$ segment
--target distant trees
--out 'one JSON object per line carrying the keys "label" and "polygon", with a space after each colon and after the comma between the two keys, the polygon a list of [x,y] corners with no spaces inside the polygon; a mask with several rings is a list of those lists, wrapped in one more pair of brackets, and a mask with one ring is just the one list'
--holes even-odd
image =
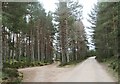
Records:
{"label": "distant trees", "polygon": [[[77,3],[79,2],[69,1],[67,2],[59,2],[58,7],[53,18],[53,13],[50,12],[46,13],[45,10],[40,3],[36,2],[23,2],[25,3],[19,2],[3,2],[2,5],[2,11],[3,9],[2,16],[2,56],[3,62],[4,64],[9,63],[7,64],[21,65],[17,67],[19,67],[22,65],[20,64],[28,66],[32,64],[33,66],[36,62],[37,64],[44,63],[52,63],[52,58],[56,55],[58,55],[58,59],[60,59],[62,64],[63,65],[69,62],[77,61],[81,61],[82,59],[86,58],[87,49],[85,32],[84,30],[84,26],[81,20],[82,16],[82,6]],[[57,24],[56,24],[52,21],[54,20]]]}
{"label": "distant trees", "polygon": [[[76,61],[80,61],[80,60],[85,58],[87,50],[87,48],[85,40],[86,38],[85,39],[85,34],[84,27],[80,19],[81,19],[82,6],[77,3],[79,2],[69,1],[67,2],[59,2],[58,4],[58,8],[55,13],[55,18],[58,23],[57,26],[58,34],[57,32],[58,36],[57,35],[58,39],[59,40],[57,45],[58,45],[57,47],[59,51],[62,65],[63,65],[69,62]],[[80,10],[77,10],[78,9]]]}
{"label": "distant trees", "polygon": [[[111,56],[113,56],[117,57],[118,55],[117,48],[118,50],[117,43],[117,32],[118,16],[118,6],[117,8],[118,4],[116,3],[100,3],[99,5],[99,9],[98,14],[95,32],[95,38],[96,44],[95,42],[96,46],[96,47],[98,50],[97,54],[100,55],[101,55],[100,57],[102,58],[101,56],[103,56],[103,58],[108,58]],[[103,15],[107,17],[102,17]],[[110,9],[111,11],[111,12],[109,11]],[[104,44],[104,48],[103,46]],[[102,54],[101,52],[102,50]],[[108,11],[105,11],[106,10]]]}
{"label": "distant trees", "polygon": [[118,39],[118,29],[119,29],[117,25],[118,25],[118,20],[119,22],[118,16],[119,14],[118,9],[119,3],[115,2],[110,2],[112,3],[106,2],[104,3],[98,3],[89,15],[91,19],[92,20],[88,20],[93,24],[90,28],[92,28],[94,30],[93,39],[95,45],[97,58],[100,61],[105,61],[109,59],[112,59],[113,62],[111,64],[116,71],[118,70],[118,59],[117,59],[119,55],[118,50],[118,42],[120,42],[116,39]]}
{"label": "distant trees", "polygon": [[[98,37],[102,39],[104,36],[104,39],[102,43],[102,45],[105,45],[103,53],[104,53],[106,58],[110,56],[111,55],[112,56],[116,56],[117,57],[118,56],[117,49],[117,31],[118,17],[118,8],[117,10],[118,6],[117,8],[117,3],[105,3],[103,4],[104,3],[100,4],[101,9],[100,9],[99,14],[102,14],[100,12],[103,12],[107,7],[108,10],[112,10],[114,12],[108,12],[110,13],[106,12],[104,14],[108,16],[102,19],[102,17],[99,22],[97,23],[98,25],[96,26],[100,27],[99,23],[100,25],[101,22],[100,21],[102,21],[103,27],[101,28],[103,28],[101,32],[105,33],[100,37]],[[101,42],[100,44],[98,40],[97,42],[97,38],[98,35],[96,35],[96,40],[97,44],[96,42],[96,45],[101,46]],[[98,16],[98,20],[100,17],[101,16]],[[108,7],[113,6],[110,8]],[[99,49],[102,50],[102,49],[103,48]]]}
{"label": "distant trees", "polygon": [[2,17],[3,15],[2,20],[3,24],[2,25],[2,49],[3,63],[7,62],[10,63],[12,62],[13,63],[17,61],[20,62],[29,62],[27,63],[36,62],[43,62],[50,63],[52,62],[53,54],[53,44],[52,46],[55,30],[54,32],[54,27],[52,21],[52,15],[50,12],[47,14],[46,14],[44,9],[41,5],[40,3],[36,2],[23,3],[19,2],[16,3],[12,2],[3,2],[2,5],[2,11],[3,9]]}

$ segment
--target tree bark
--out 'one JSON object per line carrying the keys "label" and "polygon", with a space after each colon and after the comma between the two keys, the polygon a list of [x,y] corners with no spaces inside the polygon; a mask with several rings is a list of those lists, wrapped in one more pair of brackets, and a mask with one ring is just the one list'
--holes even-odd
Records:
{"label": "tree bark", "polygon": [[[2,24],[1,25],[2,21],[1,19],[3,18],[0,18],[0,71],[2,71],[2,28],[1,26]],[[2,6],[1,8],[2,5],[2,2],[0,2],[0,14],[2,10],[1,11]]]}

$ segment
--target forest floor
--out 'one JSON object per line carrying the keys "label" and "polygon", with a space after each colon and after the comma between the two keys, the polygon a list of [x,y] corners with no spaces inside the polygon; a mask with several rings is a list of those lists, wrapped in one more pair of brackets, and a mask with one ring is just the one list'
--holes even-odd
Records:
{"label": "forest floor", "polygon": [[73,66],[69,66],[71,65],[64,67],[58,67],[58,63],[55,63],[53,64],[40,67],[35,67],[29,68],[19,69],[19,71],[23,73],[23,82],[117,82],[117,79],[115,80],[112,75],[108,73],[105,67],[97,62],[95,58],[96,57],[90,57],[84,61],[83,62]]}

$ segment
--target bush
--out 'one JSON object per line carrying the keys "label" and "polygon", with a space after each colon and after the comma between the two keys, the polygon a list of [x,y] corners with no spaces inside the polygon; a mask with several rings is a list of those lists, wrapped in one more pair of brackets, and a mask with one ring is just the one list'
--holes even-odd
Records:
{"label": "bush", "polygon": [[23,77],[22,73],[21,75],[18,74],[20,74],[16,69],[8,68],[3,68],[2,72],[3,71],[2,77],[3,83],[1,84],[20,84],[21,81]]}
{"label": "bush", "polygon": [[26,61],[28,62],[20,61],[21,62],[17,61],[14,60],[14,62],[12,61],[8,62],[8,61],[3,63],[3,68],[16,68],[14,69],[22,68],[29,67],[32,66],[30,67],[38,66],[42,66],[50,64],[46,62],[47,63],[43,63],[39,61],[32,62]]}
{"label": "bush", "polygon": [[113,70],[117,72],[118,70],[118,62],[119,61],[115,60],[111,62],[110,67],[112,67]]}
{"label": "bush", "polygon": [[17,70],[15,69],[7,68],[3,68],[4,73],[7,73],[9,77],[17,77],[19,75]]}

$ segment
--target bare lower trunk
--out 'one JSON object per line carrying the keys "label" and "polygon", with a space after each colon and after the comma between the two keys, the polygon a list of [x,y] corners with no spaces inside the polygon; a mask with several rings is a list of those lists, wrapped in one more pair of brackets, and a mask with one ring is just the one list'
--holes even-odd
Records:
{"label": "bare lower trunk", "polygon": [[38,50],[38,61],[40,61],[40,38],[39,40],[40,36],[39,37],[40,30],[39,32],[40,29],[38,27],[37,37],[38,35],[37,41],[38,39],[37,43],[38,41],[38,48],[37,46]]}
{"label": "bare lower trunk", "polygon": [[19,54],[20,56],[19,51],[19,45],[20,41],[19,38],[19,34],[15,34],[17,35],[16,38],[16,59],[19,60]]}
{"label": "bare lower trunk", "polygon": [[[2,28],[0,27],[0,72],[2,70]],[[2,6],[2,3],[0,2],[0,6]],[[2,23],[0,19],[0,26],[1,26],[1,23]],[[0,9],[0,12],[1,12],[1,9]],[[2,7],[1,7],[2,8]]]}
{"label": "bare lower trunk", "polygon": [[14,49],[14,33],[13,36],[13,40],[12,38],[13,44],[12,55],[12,64],[14,61],[14,52],[15,54]]}
{"label": "bare lower trunk", "polygon": [[29,57],[28,54],[28,42],[27,35],[25,35],[26,40],[25,43],[25,57],[27,63]]}
{"label": "bare lower trunk", "polygon": [[19,42],[20,40],[19,45],[19,63],[21,61],[21,57],[22,53],[21,49],[22,47],[21,42],[22,38],[21,40],[21,34],[19,37]]}
{"label": "bare lower trunk", "polygon": [[3,32],[2,37],[2,46],[4,46],[0,48],[3,48],[1,50],[3,51],[1,52],[3,57],[3,62],[5,62],[5,52],[4,54],[5,50],[5,44],[4,40],[5,42],[4,32],[3,30],[2,34]]}
{"label": "bare lower trunk", "polygon": [[31,32],[29,30],[29,37],[28,42],[29,40],[28,47],[28,52],[29,60],[31,63],[31,39],[30,34]]}
{"label": "bare lower trunk", "polygon": [[32,60],[34,63],[35,58],[34,60],[34,41],[33,32],[31,30],[31,52]]}
{"label": "bare lower trunk", "polygon": [[[44,47],[44,42],[42,42],[41,45],[41,61],[44,62],[45,54],[44,56],[44,51],[45,45]],[[43,39],[42,41],[44,41]]]}
{"label": "bare lower trunk", "polygon": [[45,54],[44,53],[45,43],[44,32],[43,33],[44,29],[42,27],[41,39],[41,62],[44,62]]}

